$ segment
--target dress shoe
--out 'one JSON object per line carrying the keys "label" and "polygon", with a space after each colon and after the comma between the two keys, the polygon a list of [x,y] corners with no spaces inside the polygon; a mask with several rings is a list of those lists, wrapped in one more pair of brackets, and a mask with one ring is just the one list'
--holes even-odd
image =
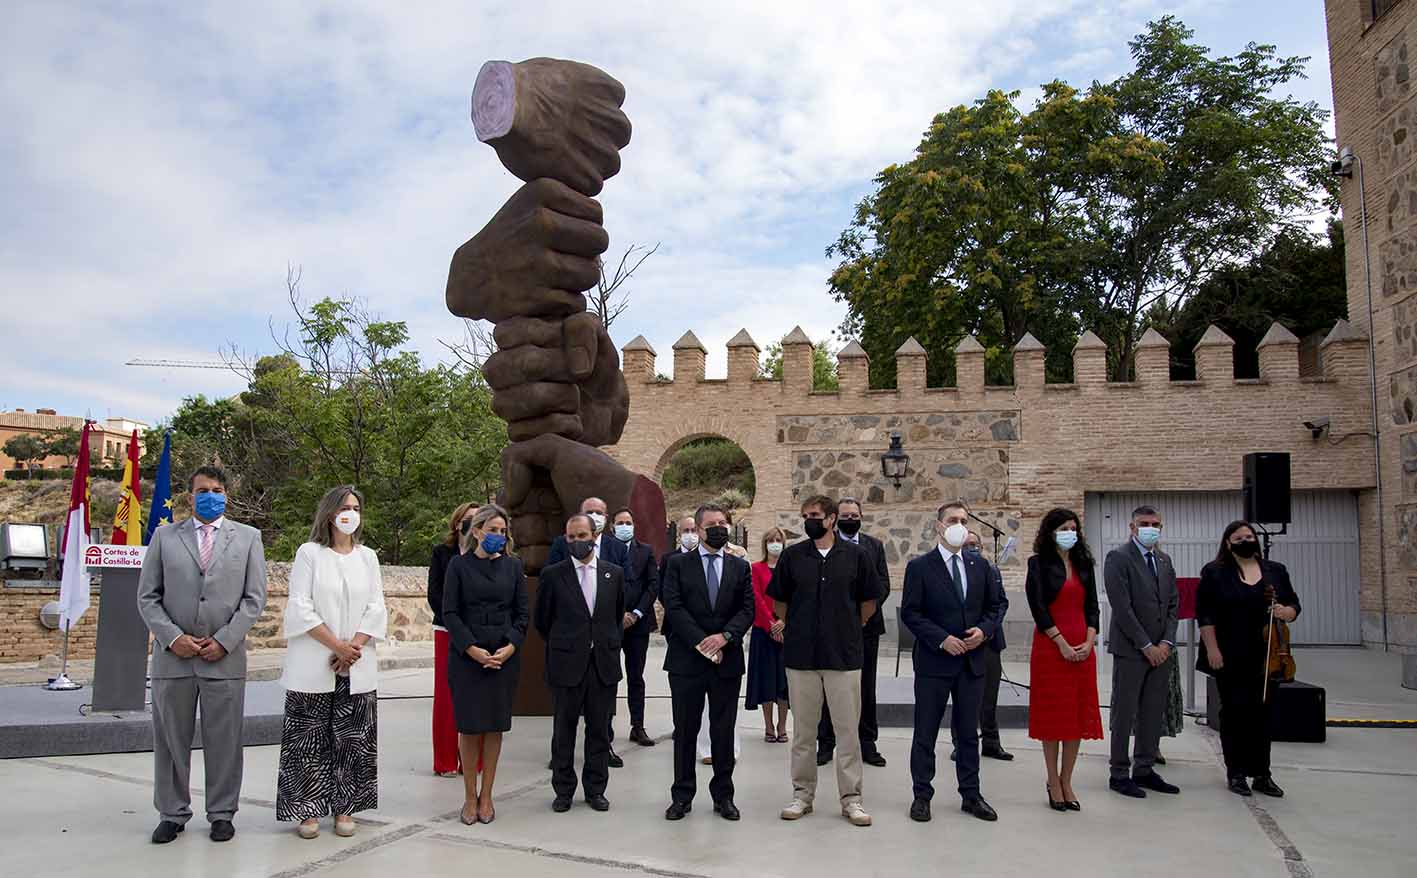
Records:
{"label": "dress shoe", "polygon": [[862,755],[862,759],[865,764],[871,765],[877,767],[886,767],[887,761],[884,756],[877,751],[873,751]]}
{"label": "dress shoe", "polygon": [[235,830],[232,821],[228,820],[216,820],[211,823],[211,827],[209,835],[210,839],[215,842],[223,842],[231,840],[235,834]]}
{"label": "dress shoe", "polygon": [[648,735],[643,727],[637,726],[632,728],[629,737],[630,741],[640,746],[649,747],[656,745],[656,741]]}
{"label": "dress shoe", "polygon": [[1000,746],[986,746],[981,749],[981,756],[1002,761],[1011,761],[1015,758],[1013,754],[1005,750]]}
{"label": "dress shoe", "polygon": [[1270,797],[1280,798],[1284,796],[1284,791],[1276,784],[1271,776],[1266,775],[1255,779],[1252,785],[1252,790]]}
{"label": "dress shoe", "polygon": [[1066,801],[1062,800],[1055,800],[1052,796],[1050,787],[1045,784],[1045,792],[1047,796],[1049,805],[1052,810],[1060,812],[1064,812],[1068,810]]}
{"label": "dress shoe", "polygon": [[739,810],[734,803],[731,798],[726,798],[714,803],[713,810],[722,817],[727,820],[736,821],[740,820],[741,815]]}
{"label": "dress shoe", "polygon": [[1158,752],[1154,757],[1153,764],[1158,765],[1164,766],[1168,763],[1165,758],[1162,754]]}
{"label": "dress shoe", "polygon": [[1174,795],[1180,792],[1179,787],[1167,782],[1158,774],[1153,771],[1144,775],[1138,776],[1134,775],[1133,779],[1137,785],[1146,789],[1161,793]]}
{"label": "dress shoe", "polygon": [[913,801],[909,810],[909,815],[911,819],[917,822],[929,822],[932,818],[930,801],[926,799],[917,797]]}
{"label": "dress shoe", "polygon": [[1067,811],[1080,812],[1082,809],[1079,801],[1075,800],[1065,800],[1063,803]]}
{"label": "dress shoe", "polygon": [[1244,777],[1238,776],[1229,779],[1227,786],[1230,791],[1238,795],[1246,797],[1252,796],[1251,788]]}
{"label": "dress shoe", "polygon": [[992,822],[997,820],[998,816],[994,809],[981,797],[977,797],[962,802],[961,811],[968,813],[982,820]]}
{"label": "dress shoe", "polygon": [[952,748],[949,757],[951,762],[957,762],[958,757],[958,753],[956,748]]}
{"label": "dress shoe", "polygon": [[1122,795],[1134,798],[1146,798],[1146,792],[1140,787],[1136,781],[1130,778],[1125,777],[1121,778],[1109,778],[1109,789]]}
{"label": "dress shoe", "polygon": [[570,796],[558,796],[553,800],[552,807],[553,812],[562,813],[569,811],[572,804],[572,800]]}
{"label": "dress shoe", "polygon": [[152,844],[166,844],[175,840],[178,835],[184,831],[184,825],[172,821],[162,820],[154,830],[151,837]]}
{"label": "dress shoe", "polygon": [[816,758],[817,766],[823,766],[832,761],[833,755],[832,751],[818,751]]}
{"label": "dress shoe", "polygon": [[608,799],[601,793],[596,795],[589,795],[585,798],[587,803],[593,810],[601,812],[608,811],[610,807]]}
{"label": "dress shoe", "polygon": [[549,759],[546,767],[548,771],[549,770],[554,770],[554,759]]}
{"label": "dress shoe", "polygon": [[612,748],[609,752],[608,763],[610,768],[622,768],[624,764],[623,760]]}
{"label": "dress shoe", "polygon": [[668,807],[665,812],[665,819],[673,821],[681,820],[691,812],[693,806],[688,802],[673,801]]}

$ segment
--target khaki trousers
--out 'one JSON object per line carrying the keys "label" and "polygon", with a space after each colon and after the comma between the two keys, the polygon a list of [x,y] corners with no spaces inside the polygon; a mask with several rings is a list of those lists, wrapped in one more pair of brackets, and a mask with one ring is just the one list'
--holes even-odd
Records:
{"label": "khaki trousers", "polygon": [[861,800],[863,771],[858,726],[861,708],[861,671],[803,670],[787,668],[790,707],[793,717],[793,736],[791,752],[791,772],[795,798],[806,803],[814,802],[817,783],[816,745],[817,731],[824,702],[829,709],[837,741],[835,760],[837,786],[842,807]]}

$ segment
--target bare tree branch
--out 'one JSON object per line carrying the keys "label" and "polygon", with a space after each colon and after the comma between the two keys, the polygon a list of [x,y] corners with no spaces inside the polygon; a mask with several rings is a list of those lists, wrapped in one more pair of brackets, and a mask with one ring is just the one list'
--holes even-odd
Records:
{"label": "bare tree branch", "polygon": [[601,272],[596,289],[588,293],[588,310],[597,314],[607,332],[615,320],[625,311],[629,303],[629,291],[621,288],[650,256],[654,255],[661,244],[657,243],[652,247],[631,244],[621,256],[613,272],[607,276],[605,263],[601,261]]}

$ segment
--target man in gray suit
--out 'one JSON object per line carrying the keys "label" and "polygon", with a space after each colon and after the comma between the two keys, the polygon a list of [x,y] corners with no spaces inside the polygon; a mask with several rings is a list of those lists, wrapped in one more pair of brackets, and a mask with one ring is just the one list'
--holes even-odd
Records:
{"label": "man in gray suit", "polygon": [[243,773],[242,727],[247,664],[245,636],[265,608],[266,596],[266,566],[259,530],[224,518],[227,476],[218,466],[202,466],[188,480],[194,499],[194,517],[158,528],[152,535],[141,573],[138,594],[139,611],[154,639],[151,670],[155,776],[154,802],[162,820],[152,834],[153,844],[172,842],[191,817],[189,775],[197,709],[200,702],[206,783],[205,805],[212,841],[227,841],[235,835],[232,820],[237,809]]}
{"label": "man in gray suit", "polygon": [[[1170,664],[1177,630],[1179,598],[1174,567],[1168,555],[1158,549],[1163,519],[1153,507],[1141,506],[1133,511],[1129,528],[1131,540],[1108,553],[1105,562],[1105,586],[1112,614],[1108,635],[1108,650],[1114,658],[1110,718],[1111,730],[1110,789],[1128,797],[1144,798],[1147,790],[1170,794],[1179,793],[1179,788],[1163,780],[1154,768],[1169,690]],[[1135,726],[1134,754],[1128,758],[1128,743]]]}

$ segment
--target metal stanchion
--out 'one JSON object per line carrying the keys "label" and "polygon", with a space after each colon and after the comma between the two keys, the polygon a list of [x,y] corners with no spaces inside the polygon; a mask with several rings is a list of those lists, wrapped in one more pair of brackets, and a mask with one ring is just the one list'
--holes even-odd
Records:
{"label": "metal stanchion", "polygon": [[1184,712],[1188,715],[1195,716],[1199,715],[1196,704],[1196,657],[1199,646],[1198,639],[1198,626],[1195,619],[1184,620],[1188,627],[1188,636],[1186,640],[1186,647],[1185,664],[1186,672],[1184,682]]}
{"label": "metal stanchion", "polygon": [[63,639],[61,665],[61,671],[59,675],[48,682],[44,688],[50,691],[70,691],[82,688],[82,684],[71,680],[67,675],[67,663],[69,648],[69,625],[66,620]]}

